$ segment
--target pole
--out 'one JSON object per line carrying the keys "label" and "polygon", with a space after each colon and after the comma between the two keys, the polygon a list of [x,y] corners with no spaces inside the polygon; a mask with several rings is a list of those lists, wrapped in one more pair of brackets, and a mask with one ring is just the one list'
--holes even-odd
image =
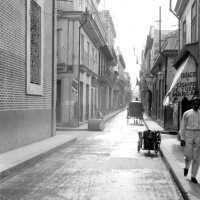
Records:
{"label": "pole", "polygon": [[81,23],[79,26],[79,55],[78,60],[79,58],[78,62],[79,60],[78,65],[78,113],[77,111],[78,115],[78,127],[80,124],[80,50],[81,46],[80,48],[81,41],[80,43],[80,38],[81,32],[80,34],[82,25]]}
{"label": "pole", "polygon": [[78,113],[77,111],[78,115],[78,127],[80,124],[80,68],[81,62],[80,64],[81,58],[81,36],[80,38],[81,34],[81,29],[87,22],[88,12],[86,8],[86,12],[84,14],[85,19],[81,24],[80,22],[79,29],[79,50],[78,55],[79,53],[78,58]]}
{"label": "pole", "polygon": [[161,5],[159,8],[159,52],[161,55]]}
{"label": "pole", "polygon": [[179,47],[178,48],[178,52],[180,52],[180,20],[176,13],[173,11],[172,6],[172,0],[170,0],[169,4],[170,2],[169,7],[169,9],[172,14],[178,19],[178,43]]}
{"label": "pole", "polygon": [[54,136],[55,134],[56,128],[55,130],[56,116],[55,118],[56,114],[56,82],[55,83],[56,77],[56,62],[55,55],[56,55],[55,51],[56,43],[55,45],[56,39],[55,41],[56,35],[56,5],[55,0],[52,0],[52,83],[51,88],[52,86],[51,104],[51,136]]}

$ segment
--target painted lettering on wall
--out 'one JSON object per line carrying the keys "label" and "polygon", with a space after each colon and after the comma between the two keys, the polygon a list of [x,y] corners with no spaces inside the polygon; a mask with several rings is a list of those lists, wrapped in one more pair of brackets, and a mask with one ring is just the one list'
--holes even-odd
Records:
{"label": "painted lettering on wall", "polygon": [[196,69],[195,65],[191,65],[187,67],[186,68],[182,73],[179,80],[176,85],[172,92],[172,98],[177,100],[181,100],[182,97],[187,97],[185,98],[191,99],[195,92],[196,84],[196,75],[197,77]]}

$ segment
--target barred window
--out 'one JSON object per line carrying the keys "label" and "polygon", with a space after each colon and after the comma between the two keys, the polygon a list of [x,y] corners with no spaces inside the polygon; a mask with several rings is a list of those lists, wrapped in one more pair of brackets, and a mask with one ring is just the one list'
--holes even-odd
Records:
{"label": "barred window", "polygon": [[41,82],[41,75],[40,77],[41,71],[41,7],[33,0],[31,0],[31,26],[30,24],[31,32],[31,57],[30,55],[31,63],[31,83],[40,84]]}
{"label": "barred window", "polygon": [[42,95],[43,81],[43,69],[42,50],[43,50],[42,45],[43,43],[42,38],[42,34],[43,12],[42,1],[40,0],[28,0],[27,3],[27,51],[26,55],[27,59],[27,94],[38,95]]}

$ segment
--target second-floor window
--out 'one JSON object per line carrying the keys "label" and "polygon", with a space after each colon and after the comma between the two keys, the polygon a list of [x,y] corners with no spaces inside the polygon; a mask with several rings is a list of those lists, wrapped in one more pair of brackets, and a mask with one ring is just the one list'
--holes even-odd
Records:
{"label": "second-floor window", "polygon": [[185,20],[182,25],[182,45],[185,45],[186,43],[186,20]]}
{"label": "second-floor window", "polygon": [[89,63],[90,57],[90,45],[88,41],[87,44],[87,62],[88,68],[90,63],[90,61]]}
{"label": "second-floor window", "polygon": [[191,13],[191,42],[196,42],[197,38],[197,3],[195,0],[192,6]]}
{"label": "second-floor window", "polygon": [[81,60],[83,64],[84,60],[84,36],[85,35],[81,34],[81,39],[80,37],[81,41],[80,40],[81,43]]}
{"label": "second-floor window", "polygon": [[41,7],[38,3],[33,0],[31,0],[31,14],[30,18],[31,24],[30,26],[31,30],[31,35],[30,33],[31,39],[30,37],[31,43],[31,57],[30,55],[31,61],[31,83],[38,84],[42,83],[41,82],[41,75],[40,77],[41,71]]}

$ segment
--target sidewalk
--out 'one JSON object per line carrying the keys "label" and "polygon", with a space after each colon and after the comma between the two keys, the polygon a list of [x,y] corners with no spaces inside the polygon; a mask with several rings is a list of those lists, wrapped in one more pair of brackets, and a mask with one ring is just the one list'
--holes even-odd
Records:
{"label": "sidewalk", "polygon": [[24,146],[17,149],[12,150],[5,153],[0,154],[0,179],[4,178],[6,176],[12,172],[21,168],[27,164],[28,164],[36,160],[41,158],[46,155],[63,146],[64,145],[68,145],[76,141],[76,137],[75,137],[71,134],[67,135],[57,135],[41,141],[33,143],[29,145]]}
{"label": "sidewalk", "polygon": [[[83,131],[88,130],[88,123],[87,121],[84,123],[80,124],[80,126],[78,127],[69,127],[60,125],[56,127],[56,130],[59,131]],[[116,115],[124,110],[125,109],[118,109],[120,110],[113,111],[113,112],[106,115],[105,115],[103,119],[105,123]]]}
{"label": "sidewalk", "polygon": [[[184,199],[195,200],[199,200],[200,198],[200,184],[193,184],[190,180],[190,170],[187,178],[183,176],[184,160],[183,151],[183,147],[181,147],[176,135],[172,135],[162,134],[161,149],[161,154],[169,169],[184,198]],[[144,117],[145,125],[151,130],[157,130],[164,131],[164,129],[157,123],[147,116],[145,114]],[[200,169],[197,178],[200,183]]]}
{"label": "sidewalk", "polygon": [[[16,171],[20,169],[24,166],[33,162],[45,156],[59,148],[60,148],[65,145],[69,145],[74,142],[76,141],[79,136],[73,132],[72,131],[88,130],[88,126],[87,123],[79,127],[74,129],[70,128],[71,129],[64,128],[65,131],[70,131],[66,134],[62,134],[58,133],[61,129],[57,130],[58,134],[54,136],[32,144],[24,146],[20,148],[9,151],[5,153],[0,154],[0,179],[4,178],[5,177],[11,173]],[[123,110],[124,109],[121,109],[116,111],[105,116],[104,115],[104,119],[105,123]]]}

